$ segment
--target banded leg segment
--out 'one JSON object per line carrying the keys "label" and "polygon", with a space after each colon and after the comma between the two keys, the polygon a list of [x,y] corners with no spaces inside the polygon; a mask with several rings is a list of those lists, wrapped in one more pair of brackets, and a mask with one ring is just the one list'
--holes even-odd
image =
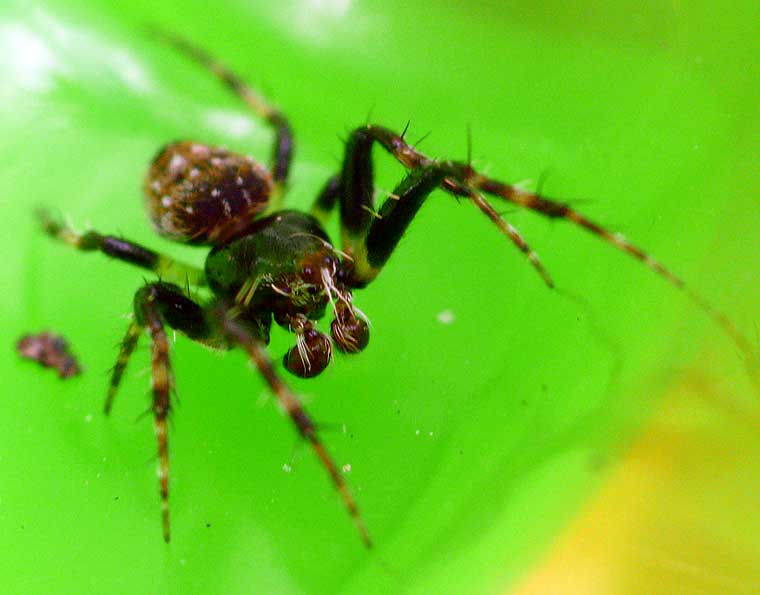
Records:
{"label": "banded leg segment", "polygon": [[[271,170],[275,187],[273,191],[272,200],[276,203],[282,194],[282,187],[286,184],[292,159],[294,142],[292,130],[286,117],[262,96],[247,85],[235,74],[205,51],[195,46],[182,37],[162,31],[153,30],[152,33],[204,67],[226,85],[233,93],[239,97],[260,117],[266,121],[274,128],[276,136],[271,161]],[[271,210],[279,210],[280,204],[273,204]]]}
{"label": "banded leg segment", "polygon": [[206,286],[205,274],[202,269],[183,263],[144,247],[136,243],[113,236],[101,234],[92,230],[81,234],[64,223],[52,217],[47,211],[39,210],[37,214],[45,232],[52,237],[82,251],[99,251],[114,258],[154,272],[164,280],[181,285]]}
{"label": "banded leg segment", "polygon": [[169,496],[169,465],[167,420],[171,407],[170,394],[173,384],[173,379],[170,366],[168,341],[159,310],[155,301],[156,297],[150,286],[138,292],[135,299],[136,323],[149,331],[151,338],[151,356],[154,428],[157,442],[159,488],[161,501],[163,539],[168,543],[170,539]]}
{"label": "banded leg segment", "polygon": [[368,549],[373,546],[355,502],[335,463],[318,436],[316,427],[297,397],[276,374],[271,361],[260,341],[238,321],[230,319],[223,311],[218,314],[225,333],[231,341],[239,345],[244,349],[265,379],[281,406],[288,415],[299,433],[311,446],[341,497],[348,512],[352,518],[363,542]]}
{"label": "banded leg segment", "polygon": [[113,367],[111,379],[104,407],[104,412],[106,415],[110,414],[115,396],[120,385],[123,375],[129,360],[137,345],[143,327],[133,320],[129,326],[126,334],[122,342],[115,366]]}
{"label": "banded leg segment", "polygon": [[[357,211],[371,202],[364,183],[357,183],[356,179],[366,179],[367,175],[371,176],[371,165],[351,163],[355,161],[369,161],[369,146],[376,141],[400,163],[410,169],[426,169],[432,165],[449,169],[441,184],[442,189],[456,196],[467,197],[485,214],[524,252],[548,285],[552,285],[551,280],[537,261],[535,254],[530,250],[516,231],[504,221],[480,193],[484,193],[530,210],[549,218],[566,220],[586,230],[612,246],[639,261],[670,284],[679,289],[726,333],[750,360],[755,361],[757,357],[752,344],[723,313],[717,310],[698,293],[693,290],[679,277],[642,249],[628,241],[622,234],[611,232],[573,209],[569,205],[484,176],[465,163],[450,161],[438,162],[426,156],[405,141],[403,137],[384,127],[372,125],[366,125],[354,131],[348,143],[343,172],[342,204],[351,199],[356,204],[350,209],[342,209],[342,215],[351,219],[347,229],[350,241],[357,242],[352,230],[363,227],[366,217]],[[346,178],[351,181],[351,186],[345,187]],[[350,191],[356,191],[356,197],[352,198]]]}
{"label": "banded leg segment", "polygon": [[[472,170],[468,165],[451,161],[436,161],[419,154],[417,159],[401,135],[389,139],[390,130],[369,126],[354,131],[348,141],[339,184],[331,181],[317,200],[315,209],[324,210],[334,205],[336,195],[340,198],[341,219],[344,249],[354,258],[353,284],[358,287],[364,286],[376,277],[428,195],[439,186],[444,187],[448,179],[462,179]],[[374,213],[374,185],[371,149],[376,141],[395,151],[394,156],[411,171],[384,203],[378,213]],[[472,190],[467,195],[497,226],[500,231],[524,253],[531,264],[549,286],[553,288],[553,282],[537,255],[514,228],[501,218],[491,206]]]}
{"label": "banded leg segment", "polygon": [[573,209],[564,203],[558,202],[539,195],[486,177],[475,172],[472,180],[467,182],[482,191],[553,219],[564,219],[588,231],[639,261],[670,284],[684,292],[687,297],[708,315],[734,342],[750,361],[757,361],[756,350],[744,334],[740,332],[727,316],[718,310],[701,295],[696,292],[679,277],[645,251],[627,240],[622,234],[611,232]]}
{"label": "banded leg segment", "polygon": [[167,421],[171,408],[171,393],[173,381],[169,358],[169,347],[164,325],[179,330],[192,339],[207,343],[221,343],[214,339],[211,327],[207,324],[203,308],[184,295],[180,287],[166,283],[151,283],[137,291],[134,300],[135,318],[129,327],[123,342],[113,374],[104,410],[109,412],[128,361],[136,346],[141,332],[147,329],[151,338],[151,360],[154,428],[157,442],[159,489],[161,501],[163,538],[167,543],[170,539],[169,506],[169,462]]}

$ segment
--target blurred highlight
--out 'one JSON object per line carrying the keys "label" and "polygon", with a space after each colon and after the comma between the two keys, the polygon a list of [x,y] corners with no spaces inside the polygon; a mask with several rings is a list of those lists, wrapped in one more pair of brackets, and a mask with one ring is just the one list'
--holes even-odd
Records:
{"label": "blurred highlight", "polygon": [[557,594],[567,595],[656,594],[744,595],[760,592],[760,418],[757,407],[742,405],[736,388],[726,379],[717,380],[706,375],[711,366],[703,365],[687,370],[673,380],[652,419],[596,497],[552,547],[545,561],[509,593],[520,595]]}

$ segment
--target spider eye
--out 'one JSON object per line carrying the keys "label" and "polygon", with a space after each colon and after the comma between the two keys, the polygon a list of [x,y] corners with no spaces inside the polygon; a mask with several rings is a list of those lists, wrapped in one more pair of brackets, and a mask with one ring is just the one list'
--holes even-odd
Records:
{"label": "spider eye", "polygon": [[321,285],[322,281],[321,270],[317,267],[313,263],[303,265],[300,271],[299,276],[305,283],[315,285]]}
{"label": "spider eye", "polygon": [[369,329],[367,323],[362,320],[352,315],[344,318],[340,317],[335,319],[331,324],[331,333],[337,347],[341,352],[348,353],[357,353],[365,349],[369,341]]}

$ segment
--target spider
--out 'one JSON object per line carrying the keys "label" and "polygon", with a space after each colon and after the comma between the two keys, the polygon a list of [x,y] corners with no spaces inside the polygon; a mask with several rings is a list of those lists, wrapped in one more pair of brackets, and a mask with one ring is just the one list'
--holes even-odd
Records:
{"label": "spider", "polygon": [[[346,354],[358,354],[368,345],[370,333],[366,318],[354,303],[353,292],[367,287],[378,276],[426,198],[437,189],[474,204],[524,255],[549,288],[555,287],[552,278],[518,231],[503,219],[484,195],[534,211],[548,218],[568,220],[634,258],[686,294],[731,337],[745,354],[753,349],[731,322],[656,260],[621,236],[589,220],[567,204],[482,175],[467,162],[430,159],[405,140],[406,129],[399,134],[381,125],[367,124],[354,129],[348,138],[341,170],[327,180],[309,213],[281,208],[295,144],[287,117],[213,57],[180,37],[162,32],[156,36],[210,71],[274,130],[275,140],[269,168],[228,150],[190,141],[173,142],[160,149],[151,163],[144,184],[148,214],[157,233],[180,243],[212,247],[202,270],[125,239],[91,230],[81,234],[42,209],[38,214],[46,234],[83,251],[97,251],[156,273],[159,280],[145,283],[134,295],[134,312],[114,366],[104,408],[108,415],[128,362],[143,331],[151,339],[152,411],[157,442],[159,487],[164,541],[170,541],[169,502],[169,465],[167,425],[173,385],[166,326],[214,349],[244,349],[303,439],[310,445],[340,496],[366,547],[373,544],[353,497],[321,439],[317,428],[298,398],[276,372],[267,350],[272,322],[295,334],[295,344],[283,357],[284,368],[300,378],[316,377],[331,363],[333,347]],[[372,150],[377,144],[407,169],[407,175],[375,211]],[[336,248],[323,227],[337,206],[340,212],[341,248]],[[205,304],[190,297],[189,286],[208,288],[211,296]],[[332,318],[329,338],[316,324],[328,313]]]}

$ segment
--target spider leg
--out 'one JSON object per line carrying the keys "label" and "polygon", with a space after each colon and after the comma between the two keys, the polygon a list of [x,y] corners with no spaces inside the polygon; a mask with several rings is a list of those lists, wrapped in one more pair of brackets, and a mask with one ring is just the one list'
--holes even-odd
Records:
{"label": "spider leg", "polygon": [[[520,237],[511,237],[510,228],[482,196],[480,192],[502,199],[550,218],[564,219],[588,231],[614,247],[641,262],[656,274],[681,291],[725,332],[750,361],[754,362],[758,359],[754,348],[750,342],[736,327],[727,316],[713,307],[706,299],[686,285],[683,280],[642,249],[628,241],[623,235],[611,232],[573,209],[568,205],[482,175],[466,163],[451,161],[436,161],[426,156],[407,143],[402,136],[382,126],[366,125],[355,130],[348,141],[344,165],[341,176],[341,211],[345,231],[352,246],[361,241],[360,230],[364,229],[371,211],[372,199],[372,169],[370,154],[372,143],[377,142],[400,163],[411,170],[435,166],[447,171],[441,185],[442,189],[454,195],[468,198],[520,247]],[[531,261],[541,274],[542,270],[529,255]],[[546,283],[551,286],[550,280],[542,274]]]}
{"label": "spider leg", "polygon": [[111,380],[104,405],[104,412],[106,415],[110,414],[114,399],[119,387],[124,372],[131,356],[138,342],[142,327],[133,320],[129,326],[126,334],[121,344],[116,363],[112,370]]}
{"label": "spider leg", "polygon": [[352,284],[359,286],[366,285],[377,276],[397,245],[406,229],[428,196],[442,181],[445,174],[435,167],[427,166],[411,171],[394,190],[391,197],[387,198],[375,216],[365,210],[361,216],[369,215],[370,219],[362,224],[367,230],[352,225],[351,217],[360,214],[356,212],[349,215],[349,219],[344,220],[344,242],[348,241],[354,261],[354,269],[352,273]]}
{"label": "spider leg", "polygon": [[[462,177],[470,168],[465,164],[449,161],[436,161],[420,155],[419,159],[405,159],[407,145],[401,136],[396,136],[392,145],[398,152],[393,155],[410,169],[410,173],[388,197],[378,212],[374,212],[374,180],[371,156],[372,145],[376,142],[388,141],[388,130],[370,126],[355,129],[348,141],[340,180],[331,179],[318,198],[312,212],[326,212],[340,199],[341,222],[344,248],[354,260],[352,283],[357,287],[365,286],[377,276],[427,196],[451,177]],[[553,281],[536,254],[518,232],[481,198],[472,200],[481,208],[500,230],[524,255],[549,287],[553,287]]]}
{"label": "spider leg", "polygon": [[182,285],[206,286],[205,271],[191,265],[177,261],[172,258],[144,247],[136,243],[113,236],[101,234],[92,230],[81,234],[59,220],[52,217],[47,211],[41,209],[36,212],[44,231],[50,236],[78,249],[84,251],[99,251],[117,259],[157,273],[162,279]]}
{"label": "spider leg", "polygon": [[[172,328],[178,330],[193,340],[215,347],[220,347],[221,341],[213,335],[212,330],[207,324],[201,306],[188,298],[180,287],[169,283],[159,282],[149,284],[139,290],[135,297],[135,313],[146,300],[155,305],[164,321]],[[146,325],[141,323],[138,315],[130,324],[120,347],[117,361],[112,370],[111,379],[104,407],[104,413],[109,414],[128,362],[137,345],[141,333]],[[148,298],[144,296],[148,291]]]}
{"label": "spider leg", "polygon": [[167,419],[171,409],[170,394],[173,387],[173,378],[170,365],[168,340],[164,328],[165,324],[180,331],[192,339],[212,345],[221,342],[213,337],[212,330],[206,321],[203,308],[184,295],[182,289],[175,285],[160,282],[146,285],[137,291],[134,300],[135,319],[130,325],[122,345],[112,377],[105,406],[106,413],[108,413],[125,368],[143,330],[147,329],[151,338],[151,359],[154,427],[157,441],[159,489],[161,501],[163,538],[167,543],[170,539],[169,510],[169,465]]}
{"label": "spider leg", "polygon": [[168,543],[170,539],[169,498],[169,466],[167,420],[170,409],[170,392],[173,382],[170,365],[168,342],[159,310],[155,302],[155,296],[148,286],[139,291],[135,299],[136,318],[139,325],[148,329],[151,337],[151,356],[154,427],[157,443],[159,488],[161,501],[163,539]]}
{"label": "spider leg", "polygon": [[340,196],[341,191],[340,184],[340,177],[336,175],[331,177],[324,186],[314,203],[310,212],[324,227],[328,222],[331,212]]}
{"label": "spider leg", "polygon": [[300,435],[308,441],[341,497],[348,512],[352,518],[365,546],[370,548],[372,543],[355,502],[335,463],[318,436],[316,427],[297,397],[278,376],[275,372],[272,363],[261,342],[238,321],[221,312],[219,316],[225,332],[231,341],[241,346],[247,353],[265,379],[281,406],[291,419]]}
{"label": "spider leg", "polygon": [[[612,232],[581,214],[566,204],[487,177],[476,172],[465,183],[484,192],[553,219],[564,219],[586,230],[639,261],[670,284],[679,289],[729,335],[744,354],[754,358],[755,349],[746,337],[741,333],[727,316],[715,308],[704,298],[690,287],[678,276],[645,251],[632,243],[622,234]],[[456,180],[447,180],[454,192],[461,183]]]}
{"label": "spider leg", "polygon": [[165,31],[152,29],[151,33],[206,68],[240,98],[260,117],[266,121],[274,128],[276,137],[271,160],[271,168],[274,184],[270,207],[270,211],[279,210],[291,163],[294,143],[293,134],[287,118],[261,95],[246,84],[235,74],[209,54],[180,36]]}

